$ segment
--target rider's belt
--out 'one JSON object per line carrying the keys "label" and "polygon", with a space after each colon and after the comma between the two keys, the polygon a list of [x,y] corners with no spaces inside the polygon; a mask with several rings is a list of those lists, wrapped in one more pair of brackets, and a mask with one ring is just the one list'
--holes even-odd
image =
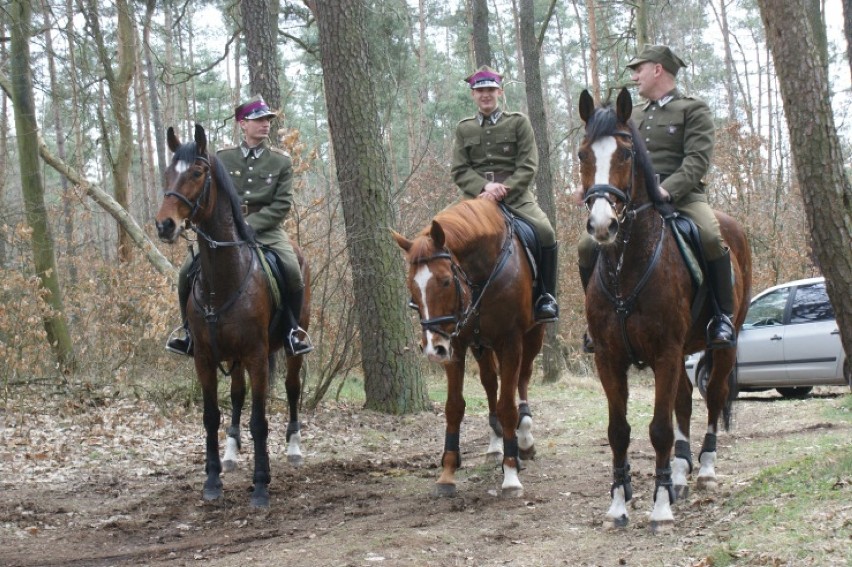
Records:
{"label": "rider's belt", "polygon": [[490,171],[483,173],[487,181],[492,182],[502,183],[511,176],[514,172],[497,172]]}
{"label": "rider's belt", "polygon": [[258,212],[263,208],[263,205],[255,205],[243,203],[241,206],[242,212],[244,216]]}

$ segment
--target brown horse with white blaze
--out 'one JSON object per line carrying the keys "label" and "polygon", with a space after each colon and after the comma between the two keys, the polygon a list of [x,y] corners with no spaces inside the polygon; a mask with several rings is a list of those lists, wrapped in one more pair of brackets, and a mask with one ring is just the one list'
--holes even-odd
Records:
{"label": "brown horse with white blaze", "polygon": [[[266,406],[275,353],[284,345],[284,333],[274,325],[276,308],[270,283],[262,264],[253,231],[243,217],[240,200],[225,168],[207,149],[206,133],[200,125],[195,125],[194,142],[181,144],[172,128],[167,131],[168,146],[174,155],[165,175],[166,187],[156,221],[158,235],[163,242],[175,243],[187,227],[198,235],[200,272],[193,285],[187,309],[188,324],[194,341],[194,362],[203,397],[203,420],[206,433],[206,479],[203,489],[203,500],[217,500],[223,497],[220,475],[223,469],[219,454],[218,430],[221,418],[217,392],[218,370],[230,363],[232,413],[227,433],[226,471],[233,468],[240,441],[240,418],[246,395],[246,370],[251,380],[251,412],[249,425],[254,447],[252,507],[269,507],[270,466],[267,446],[268,432]],[[302,365],[302,355],[288,357],[285,385],[290,413],[287,435],[288,461],[296,466],[302,461],[298,406],[301,390],[300,372]],[[310,319],[310,270],[298,247],[294,246],[301,266],[305,289],[300,325],[307,330]]]}
{"label": "brown horse with white blaze", "polygon": [[[466,351],[470,348],[477,360],[491,415],[492,437],[498,432],[502,440],[502,452],[493,442],[488,454],[502,454],[503,480],[501,491],[502,496],[521,496],[524,490],[519,478],[521,460],[532,458],[535,451],[531,430],[532,418],[528,403],[528,388],[534,360],[543,345],[544,327],[533,319],[533,272],[510,222],[499,205],[484,199],[463,200],[442,211],[412,241],[394,231],[395,239],[404,252],[408,265],[407,286],[421,318],[423,354],[444,366],[448,383],[445,442],[441,473],[435,488],[439,495],[455,495],[455,473],[461,464],[459,437],[465,406],[463,387]],[[515,404],[515,391],[520,395],[520,405]]]}
{"label": "brown horse with white blaze", "polygon": [[[587,128],[579,150],[581,182],[589,212],[587,230],[598,241],[600,252],[596,267],[587,290],[585,307],[589,331],[595,342],[595,364],[609,404],[608,440],[612,451],[613,481],[606,523],[619,527],[627,525],[632,488],[627,455],[631,431],[627,420],[628,372],[631,365],[652,367],[655,380],[654,410],[649,432],[656,456],[654,502],[649,525],[655,531],[669,527],[675,522],[671,506],[678,495],[685,495],[692,462],[689,435],[693,388],[686,374],[684,356],[705,348],[705,330],[714,310],[706,301],[694,319],[692,305],[695,295],[692,278],[675,240],[672,225],[675,210],[661,195],[645,146],[630,118],[634,106],[628,90],[622,89],[614,106],[595,107],[591,94],[584,90],[580,98],[579,113]],[[735,363],[736,348],[707,351],[713,362],[706,401],[708,413],[707,428],[699,457],[698,487],[715,486],[716,438],[720,416],[728,428],[732,401],[729,395],[729,379]],[[751,283],[751,253],[743,230],[731,217],[717,212],[722,234],[730,250],[734,280],[734,328],[740,329],[748,307]]]}

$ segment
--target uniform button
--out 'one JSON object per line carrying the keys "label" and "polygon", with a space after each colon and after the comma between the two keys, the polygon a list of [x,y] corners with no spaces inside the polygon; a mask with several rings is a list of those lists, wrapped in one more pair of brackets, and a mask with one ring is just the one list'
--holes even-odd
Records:
{"label": "uniform button", "polygon": [[250,195],[251,193],[250,191],[246,191],[245,193],[246,195]]}
{"label": "uniform button", "polygon": [[253,166],[249,166],[248,168],[250,172],[251,171],[253,170]]}
{"label": "uniform button", "polygon": [[491,130],[486,130],[486,133],[489,134],[491,133]]}
{"label": "uniform button", "polygon": [[645,140],[646,142],[650,142],[650,138],[646,138]]}
{"label": "uniform button", "polygon": [[250,177],[248,180],[247,178],[247,182],[250,183],[253,181]]}
{"label": "uniform button", "polygon": [[646,130],[650,130],[650,126],[646,126]]}

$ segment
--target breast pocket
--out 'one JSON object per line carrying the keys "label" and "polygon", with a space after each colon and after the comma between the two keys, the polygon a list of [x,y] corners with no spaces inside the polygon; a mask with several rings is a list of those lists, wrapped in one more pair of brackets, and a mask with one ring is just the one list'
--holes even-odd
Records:
{"label": "breast pocket", "polygon": [[464,138],[464,147],[467,149],[481,145],[481,136],[470,136]]}
{"label": "breast pocket", "polygon": [[503,133],[497,136],[495,141],[496,149],[498,155],[507,156],[516,156],[518,152],[517,136],[516,136],[515,132],[506,132],[508,133]]}
{"label": "breast pocket", "polygon": [[684,122],[683,115],[679,113],[672,116],[662,116],[662,118],[657,124],[654,140],[662,148],[680,151],[683,147],[684,133]]}

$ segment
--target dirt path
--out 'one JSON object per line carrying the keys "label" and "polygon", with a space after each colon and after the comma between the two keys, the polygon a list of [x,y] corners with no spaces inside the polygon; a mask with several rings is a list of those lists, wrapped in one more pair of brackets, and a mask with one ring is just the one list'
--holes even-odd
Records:
{"label": "dirt path", "polygon": [[[282,444],[286,415],[272,416],[272,508],[263,514],[248,508],[251,453],[243,455],[240,469],[225,476],[225,501],[214,506],[200,502],[203,467],[201,419],[195,409],[167,417],[142,402],[115,402],[92,408],[59,407],[34,416],[0,413],[0,566],[208,565],[215,566],[402,566],[707,565],[705,552],[727,538],[733,512],[723,506],[732,493],[746,486],[763,467],[777,460],[776,448],[784,444],[785,458],[803,452],[820,436],[852,432],[849,421],[826,421],[825,410],[843,405],[844,389],[824,389],[808,400],[788,401],[769,393],[747,397],[739,403],[734,431],[719,436],[719,489],[712,495],[695,491],[675,508],[677,527],[670,533],[654,536],[646,529],[654,464],[647,432],[652,391],[649,383],[634,385],[631,395],[632,449],[635,494],[630,527],[612,532],[601,527],[608,500],[610,472],[603,393],[591,379],[576,379],[567,384],[534,387],[532,403],[539,456],[521,473],[526,495],[513,501],[497,498],[501,471],[480,455],[487,443],[485,414],[470,407],[462,435],[463,463],[458,498],[440,499],[430,496],[442,444],[443,418],[440,412],[395,418],[334,404],[303,418],[307,464],[296,470],[287,465]],[[693,451],[697,450],[705,412],[696,397]],[[785,565],[789,563],[759,560],[756,555],[744,564]],[[837,565],[845,564],[843,551],[837,551]]]}

